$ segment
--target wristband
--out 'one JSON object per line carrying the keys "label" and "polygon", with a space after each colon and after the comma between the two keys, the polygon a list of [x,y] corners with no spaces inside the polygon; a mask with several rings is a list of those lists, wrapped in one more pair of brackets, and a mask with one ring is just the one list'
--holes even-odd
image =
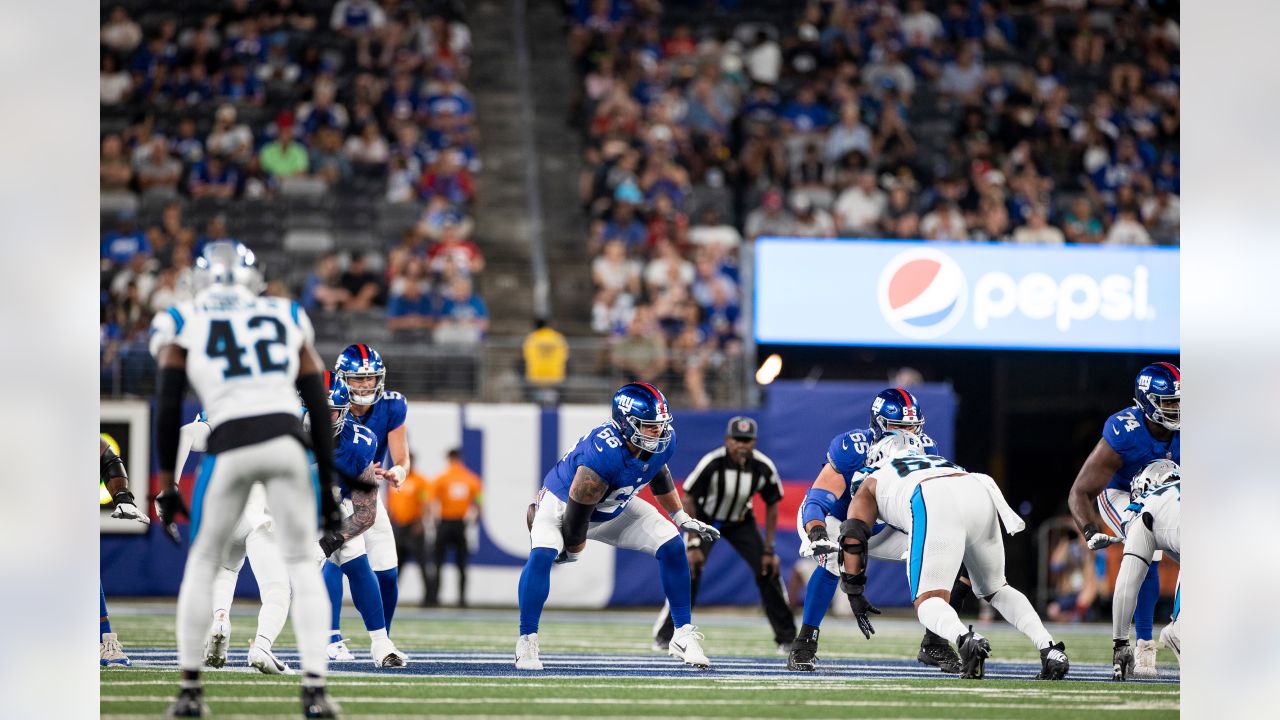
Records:
{"label": "wristband", "polygon": [[1100,533],[1098,526],[1092,523],[1087,523],[1084,527],[1082,531],[1085,539],[1088,540],[1092,535]]}
{"label": "wristband", "polygon": [[389,472],[393,474],[396,478],[396,484],[398,485],[403,484],[407,476],[407,473],[404,468],[398,465],[391,467]]}
{"label": "wristband", "polygon": [[114,503],[118,505],[123,504],[132,504],[136,505],[135,496],[127,489],[122,489],[113,496]]}
{"label": "wristband", "polygon": [[693,519],[685,510],[681,509],[669,515],[674,524],[678,526],[683,526],[684,523],[692,521]]}

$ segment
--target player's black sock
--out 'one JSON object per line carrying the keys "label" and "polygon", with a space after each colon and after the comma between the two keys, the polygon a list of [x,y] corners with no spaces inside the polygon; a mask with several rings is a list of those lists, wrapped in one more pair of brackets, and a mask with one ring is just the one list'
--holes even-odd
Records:
{"label": "player's black sock", "polygon": [[973,595],[972,588],[967,581],[967,575],[961,574],[956,580],[953,585],[950,598],[950,604],[958,613],[962,608],[964,603],[967,598]]}
{"label": "player's black sock", "polygon": [[811,625],[805,624],[801,626],[797,638],[799,640],[817,640],[819,633],[819,627]]}

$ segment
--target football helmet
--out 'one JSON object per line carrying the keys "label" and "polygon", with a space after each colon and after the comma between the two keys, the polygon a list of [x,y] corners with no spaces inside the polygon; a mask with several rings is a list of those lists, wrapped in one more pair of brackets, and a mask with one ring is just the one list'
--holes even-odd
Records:
{"label": "football helmet", "polygon": [[927,454],[923,441],[916,433],[901,429],[892,429],[884,432],[882,437],[869,449],[866,458],[866,465],[873,467],[879,467],[898,458],[915,455],[922,456]]}
{"label": "football helmet", "polygon": [[[385,365],[379,353],[367,344],[352,344],[342,351],[335,364],[335,373],[346,382],[349,389],[351,402],[363,406],[372,406],[381,397],[385,386]],[[371,391],[362,392],[350,385],[353,378],[375,377],[378,381]]]}
{"label": "football helmet", "polygon": [[1134,400],[1147,419],[1168,429],[1176,431],[1180,429],[1180,369],[1171,363],[1159,362],[1144,367],[1136,378]]}
{"label": "football helmet", "polygon": [[1158,459],[1150,462],[1134,477],[1131,483],[1131,501],[1136,501],[1147,493],[1163,484],[1180,480],[1180,469],[1178,464],[1170,460],[1164,459]]}
{"label": "football helmet", "polygon": [[894,429],[904,429],[918,434],[925,424],[924,415],[916,396],[902,388],[889,388],[878,393],[871,404],[870,415],[870,425],[873,441],[879,441],[887,431]]}
{"label": "football helmet", "polygon": [[[625,385],[614,393],[612,404],[612,421],[622,438],[641,450],[653,453],[660,453],[668,447],[673,436],[672,419],[665,396],[656,388],[647,383],[638,382]],[[648,434],[641,430],[658,427],[658,435]]]}
{"label": "football helmet", "polygon": [[265,290],[266,284],[261,270],[257,267],[254,253],[241,242],[230,240],[221,240],[206,244],[196,260],[192,275],[192,283],[196,293],[214,286],[233,287],[243,287],[256,296]]}

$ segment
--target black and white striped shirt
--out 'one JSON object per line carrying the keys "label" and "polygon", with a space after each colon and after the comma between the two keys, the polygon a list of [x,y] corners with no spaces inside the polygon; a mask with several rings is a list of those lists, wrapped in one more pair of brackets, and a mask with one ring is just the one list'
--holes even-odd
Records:
{"label": "black and white striped shirt", "polygon": [[754,449],[745,466],[740,468],[729,457],[726,448],[722,446],[706,454],[684,481],[683,490],[695,500],[699,510],[699,519],[709,522],[731,522],[744,520],[751,507],[751,498],[757,492],[767,504],[779,502],[783,496],[783,488],[775,465],[764,453]]}

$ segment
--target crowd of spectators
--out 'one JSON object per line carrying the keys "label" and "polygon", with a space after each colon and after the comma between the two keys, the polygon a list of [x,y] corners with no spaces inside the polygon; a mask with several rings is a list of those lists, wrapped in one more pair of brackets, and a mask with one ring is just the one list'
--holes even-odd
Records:
{"label": "crowd of spectators", "polygon": [[162,5],[135,15],[122,5],[105,7],[101,32],[101,99],[104,131],[101,140],[102,238],[102,344],[104,368],[124,349],[144,347],[149,317],[186,292],[187,270],[205,242],[226,238],[242,239],[257,250],[280,248],[286,227],[248,237],[233,231],[249,204],[275,204],[274,215],[289,201],[309,199],[322,210],[334,198],[353,198],[372,207],[400,206],[410,217],[405,237],[376,238],[370,247],[352,248],[335,232],[309,277],[291,267],[267,267],[273,293],[300,298],[310,311],[385,313],[389,330],[451,343],[473,343],[484,335],[488,313],[473,287],[474,276],[484,268],[483,255],[470,239],[477,159],[474,102],[465,85],[470,65],[470,33],[455,3],[384,0],[233,0],[229,2]]}
{"label": "crowd of spectators", "polygon": [[657,366],[683,378],[694,406],[705,400],[703,367],[730,356],[740,344],[737,246],[762,235],[1033,243],[1177,244],[1178,240],[1179,138],[1178,25],[1160,2],[1130,3],[1119,0],[1045,0],[1016,3],[1005,0],[849,0],[767,5],[778,11],[767,21],[736,0],[703,3],[713,10],[670,20],[657,0],[582,0],[567,3],[572,22],[568,44],[582,82],[572,115],[585,139],[585,166],[579,186],[583,209],[590,217],[595,331],[616,337],[618,370]]}

